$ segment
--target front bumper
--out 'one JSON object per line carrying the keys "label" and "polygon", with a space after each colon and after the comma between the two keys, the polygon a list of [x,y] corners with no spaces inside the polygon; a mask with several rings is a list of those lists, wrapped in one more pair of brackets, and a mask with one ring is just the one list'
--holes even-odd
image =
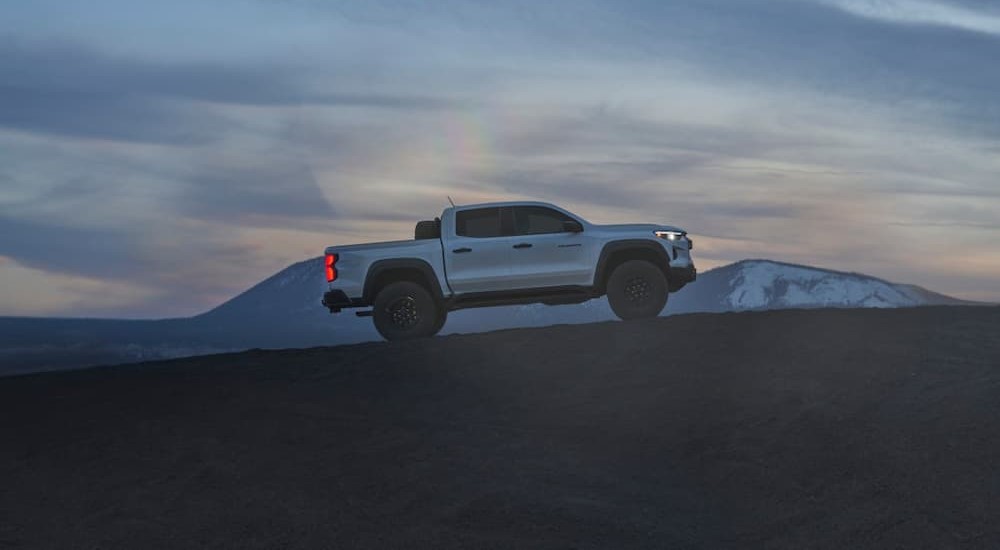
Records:
{"label": "front bumper", "polygon": [[695,281],[697,277],[697,271],[694,265],[689,265],[687,266],[671,268],[671,277],[678,279],[686,283]]}
{"label": "front bumper", "polygon": [[357,298],[349,298],[343,290],[330,290],[324,293],[321,303],[323,306],[329,309],[331,313],[339,313],[342,309],[349,308],[356,308],[368,306],[363,299]]}
{"label": "front bumper", "polygon": [[693,264],[683,266],[671,267],[670,271],[669,290],[672,292],[679,290],[687,284],[696,280],[697,278],[697,270]]}

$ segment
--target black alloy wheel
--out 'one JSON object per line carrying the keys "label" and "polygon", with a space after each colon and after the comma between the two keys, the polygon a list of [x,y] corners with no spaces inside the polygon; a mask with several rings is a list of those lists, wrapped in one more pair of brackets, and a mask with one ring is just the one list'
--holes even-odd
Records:
{"label": "black alloy wheel", "polygon": [[426,337],[436,334],[444,324],[442,318],[443,314],[441,306],[422,285],[408,281],[400,281],[388,285],[379,291],[374,301],[373,319],[376,329],[387,340],[402,340]]}

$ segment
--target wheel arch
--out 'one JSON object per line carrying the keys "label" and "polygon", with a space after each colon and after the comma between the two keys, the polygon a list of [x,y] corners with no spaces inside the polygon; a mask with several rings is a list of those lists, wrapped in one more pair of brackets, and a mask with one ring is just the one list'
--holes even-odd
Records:
{"label": "wheel arch", "polygon": [[424,260],[417,258],[392,259],[378,260],[369,267],[365,280],[363,292],[363,298],[366,303],[374,303],[375,296],[384,287],[394,282],[403,281],[410,281],[424,286],[435,300],[439,302],[443,301],[443,295],[438,278],[430,264]]}
{"label": "wheel arch", "polygon": [[597,264],[594,281],[594,289],[597,295],[602,295],[606,294],[607,281],[611,273],[618,265],[631,260],[643,260],[648,261],[659,268],[669,282],[670,278],[670,268],[669,257],[664,247],[655,241],[640,239],[630,239],[610,242],[603,246]]}

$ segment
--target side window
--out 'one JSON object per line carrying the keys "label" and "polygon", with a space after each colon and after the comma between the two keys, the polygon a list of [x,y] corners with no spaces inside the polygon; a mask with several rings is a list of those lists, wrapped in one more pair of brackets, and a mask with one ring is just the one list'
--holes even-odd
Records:
{"label": "side window", "polygon": [[565,232],[564,222],[573,220],[568,216],[558,211],[538,206],[514,207],[514,215],[515,233],[519,235],[525,235],[559,233]]}
{"label": "side window", "polygon": [[501,208],[497,207],[485,208],[460,211],[456,213],[456,235],[475,238],[486,238],[503,236],[501,217]]}

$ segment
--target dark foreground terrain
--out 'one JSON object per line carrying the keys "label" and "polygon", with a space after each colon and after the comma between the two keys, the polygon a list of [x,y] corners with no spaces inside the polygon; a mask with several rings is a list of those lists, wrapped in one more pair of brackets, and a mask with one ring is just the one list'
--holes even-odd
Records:
{"label": "dark foreground terrain", "polygon": [[1000,548],[1000,308],[943,307],[892,311],[842,310],[690,315],[632,323],[611,323],[445,337],[419,342],[244,353],[142,365],[0,379],[0,548],[895,548]]}

